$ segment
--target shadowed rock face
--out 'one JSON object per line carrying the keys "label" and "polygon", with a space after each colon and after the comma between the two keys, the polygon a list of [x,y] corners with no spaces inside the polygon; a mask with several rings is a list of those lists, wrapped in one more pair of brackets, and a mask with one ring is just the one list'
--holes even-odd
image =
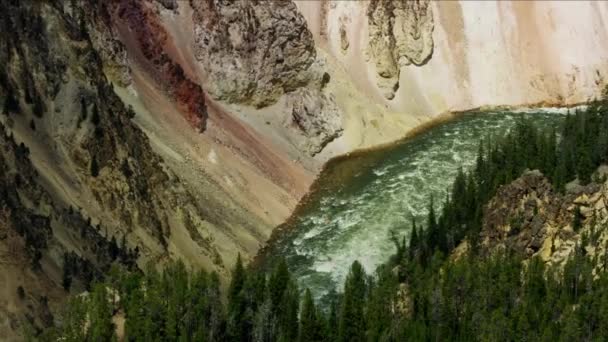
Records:
{"label": "shadowed rock face", "polygon": [[385,96],[390,100],[394,97],[394,93],[398,88],[399,73],[402,66],[412,64],[420,66],[430,59],[433,51],[433,16],[429,0],[413,1],[402,0],[398,1],[380,0],[371,0],[367,11],[369,30],[369,53],[375,64],[377,73],[381,77],[378,81],[381,88],[386,88]]}
{"label": "shadowed rock face", "polygon": [[316,75],[309,69],[316,57],[314,41],[304,19],[292,1],[234,1],[212,0],[196,1],[192,0],[195,47],[195,55],[207,76],[206,90],[216,99],[232,103],[247,103],[257,107],[263,107],[276,102],[281,95],[308,84]]}

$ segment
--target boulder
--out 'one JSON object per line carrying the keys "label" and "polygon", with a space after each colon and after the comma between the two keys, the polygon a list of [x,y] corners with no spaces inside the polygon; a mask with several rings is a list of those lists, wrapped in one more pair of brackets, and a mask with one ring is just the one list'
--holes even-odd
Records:
{"label": "boulder", "polygon": [[312,156],[318,153],[330,142],[341,135],[343,130],[341,116],[341,112],[335,103],[333,97],[326,95],[322,91],[309,88],[301,88],[288,95],[287,102],[285,125],[292,133],[288,137],[298,149]]}

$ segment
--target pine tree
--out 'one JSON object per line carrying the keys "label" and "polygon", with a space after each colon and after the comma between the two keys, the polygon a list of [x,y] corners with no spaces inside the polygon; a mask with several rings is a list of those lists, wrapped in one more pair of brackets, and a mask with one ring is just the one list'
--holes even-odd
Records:
{"label": "pine tree", "polygon": [[145,302],[144,296],[139,283],[128,292],[128,296],[123,296],[122,300],[125,307],[126,315],[127,319],[125,323],[125,340],[132,341],[144,341],[147,336],[149,336],[150,331],[145,331],[147,316],[147,312],[148,308]]}
{"label": "pine tree", "polygon": [[88,340],[93,341],[116,341],[115,327],[112,321],[113,311],[110,304],[105,284],[96,284],[90,296],[90,307],[89,316],[90,326],[88,330]]}
{"label": "pine tree", "polygon": [[115,260],[117,258],[119,251],[118,245],[115,236],[112,236],[112,237],[108,246],[110,256],[112,260]]}
{"label": "pine tree", "polygon": [[289,271],[286,263],[284,259],[280,259],[278,263],[271,275],[268,284],[269,296],[271,303],[271,307],[273,314],[277,314],[282,304],[283,294],[286,289],[290,279]]}
{"label": "pine tree", "polygon": [[415,219],[412,215],[412,231],[410,236],[409,247],[409,253],[410,259],[414,259],[417,255],[419,250],[419,239],[416,224]]}
{"label": "pine tree", "polygon": [[564,158],[560,158],[558,161],[552,177],[554,187],[557,192],[562,193],[565,191],[565,187],[567,180],[566,181],[567,173],[566,163]]}
{"label": "pine tree", "polygon": [[351,342],[366,341],[365,335],[366,325],[364,313],[364,306],[366,295],[366,291],[365,274],[362,265],[356,260],[352,265],[349,273],[345,282],[344,294],[341,311],[339,325],[339,341],[344,342]]}
{"label": "pine tree", "polygon": [[65,290],[69,292],[70,288],[71,288],[72,278],[72,264],[68,253],[64,253],[64,259],[63,272],[62,285]]}
{"label": "pine tree", "polygon": [[91,120],[94,125],[97,126],[99,125],[100,121],[100,117],[98,108],[96,103],[94,103],[93,106],[92,112],[92,116]]}
{"label": "pine tree", "polygon": [[545,162],[546,162],[545,169],[542,170],[545,175],[550,176],[552,175],[557,165],[557,134],[554,127],[549,133],[546,153]]}
{"label": "pine tree", "polygon": [[316,308],[310,290],[306,288],[302,305],[300,317],[300,321],[298,341],[303,342],[309,342],[322,341],[321,333],[322,329]]}
{"label": "pine tree", "polygon": [[243,290],[246,280],[246,274],[242,262],[241,255],[238,254],[236,263],[232,274],[232,278],[228,292],[228,333],[232,341],[239,341],[248,340],[251,328],[248,323],[245,316],[247,308],[245,300],[243,297]]}
{"label": "pine tree", "polygon": [[440,228],[437,222],[434,206],[434,201],[431,195],[429,206],[427,220],[427,226],[428,224],[427,233],[427,245],[426,247],[430,249],[424,253],[430,255],[431,255],[434,249],[442,247],[442,238]]}
{"label": "pine tree", "polygon": [[485,159],[484,141],[480,140],[476,159],[475,174],[478,180],[481,180],[484,175],[486,174],[485,165]]}
{"label": "pine tree", "polygon": [[580,206],[577,205],[575,208],[575,211],[573,216],[572,227],[575,232],[578,232],[582,226],[583,218],[583,216],[580,209]]}
{"label": "pine tree", "polygon": [[601,129],[599,135],[596,147],[596,159],[598,163],[600,163],[605,162],[608,158],[608,127],[604,127],[602,126],[603,129]]}
{"label": "pine tree", "polygon": [[337,327],[339,327],[339,311],[340,313],[339,304],[340,300],[339,295],[336,290],[332,288],[328,295],[330,301],[329,306],[329,312],[328,317],[326,321],[326,341],[338,341],[339,333]]}
{"label": "pine tree", "polygon": [[272,310],[272,305],[269,298],[267,298],[264,303],[260,306],[255,315],[254,322],[253,341],[257,342],[276,341],[275,332],[275,323],[273,319]]}
{"label": "pine tree", "polygon": [[163,273],[162,280],[163,284],[162,287],[165,292],[166,306],[165,333],[168,340],[175,341],[181,336],[187,336],[188,332],[182,327],[188,289],[188,275],[183,262],[179,261],[169,265]]}
{"label": "pine tree", "polygon": [[87,329],[86,330],[87,318],[87,304],[83,298],[76,297],[69,300],[64,316],[64,320],[62,330],[60,333],[62,339],[66,341],[86,341],[87,339],[86,335]]}
{"label": "pine tree", "polygon": [[217,272],[212,272],[209,278],[209,285],[206,292],[206,319],[208,328],[207,329],[207,341],[211,342],[214,341],[225,341],[225,312],[221,301],[220,280]]}
{"label": "pine tree", "polygon": [[279,338],[285,341],[293,341],[297,340],[298,334],[298,316],[300,303],[298,287],[294,279],[290,279],[284,292],[283,298],[278,317],[279,331]]}
{"label": "pine tree", "polygon": [[238,301],[238,298],[244,285],[246,277],[244,268],[240,252],[237,256],[237,258],[232,274],[231,282],[229,288],[228,294],[228,298],[229,302],[234,302]]}
{"label": "pine tree", "polygon": [[578,159],[577,168],[576,172],[580,183],[584,185],[589,183],[591,180],[591,176],[594,171],[594,166],[591,157],[590,152],[587,148],[583,148],[580,152],[581,153]]}
{"label": "pine tree", "polygon": [[472,173],[469,173],[466,184],[466,195],[464,199],[466,209],[464,214],[463,221],[467,220],[471,220],[475,215],[477,208],[478,204],[477,199],[477,194],[478,192],[476,180]]}

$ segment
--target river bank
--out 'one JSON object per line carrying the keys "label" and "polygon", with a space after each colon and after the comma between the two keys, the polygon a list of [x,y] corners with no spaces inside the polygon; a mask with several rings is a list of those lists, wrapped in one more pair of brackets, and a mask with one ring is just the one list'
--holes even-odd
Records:
{"label": "river bank", "polygon": [[542,125],[557,124],[563,116],[554,113],[565,114],[569,108],[537,108],[521,107],[507,111],[499,109],[453,113],[423,130],[408,133],[407,137],[391,145],[354,153],[330,160],[325,167],[307,195],[287,221],[275,230],[271,239],[258,254],[254,262],[256,267],[268,267],[276,257],[285,257],[304,287],[310,287],[320,293],[326,293],[333,284],[341,283],[346,270],[352,261],[360,259],[369,273],[394,252],[388,233],[394,229],[401,234],[407,234],[412,216],[420,219],[424,217],[429,197],[433,196],[441,203],[446,186],[450,185],[459,167],[468,168],[474,162],[480,138],[492,133],[502,134],[515,124],[518,118],[525,116]]}

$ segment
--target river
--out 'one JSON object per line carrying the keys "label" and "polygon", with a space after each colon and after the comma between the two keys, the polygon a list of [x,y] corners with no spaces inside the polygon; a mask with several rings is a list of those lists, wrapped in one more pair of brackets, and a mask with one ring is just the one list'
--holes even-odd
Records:
{"label": "river", "polygon": [[467,169],[474,165],[481,137],[504,135],[521,117],[527,117],[540,126],[558,125],[564,117],[565,109],[530,109],[513,112],[471,112],[383,150],[366,153],[356,158],[340,160],[332,163],[326,168],[308,201],[282,229],[284,233],[266,251],[264,259],[266,264],[280,256],[285,257],[292,272],[298,280],[301,289],[309,288],[318,299],[335,287],[340,290],[349,268],[354,260],[359,260],[370,274],[396,251],[390,239],[390,232],[394,231],[402,236],[409,234],[411,217],[416,217],[418,222],[424,222],[430,196],[434,197],[439,208],[460,167]]}

